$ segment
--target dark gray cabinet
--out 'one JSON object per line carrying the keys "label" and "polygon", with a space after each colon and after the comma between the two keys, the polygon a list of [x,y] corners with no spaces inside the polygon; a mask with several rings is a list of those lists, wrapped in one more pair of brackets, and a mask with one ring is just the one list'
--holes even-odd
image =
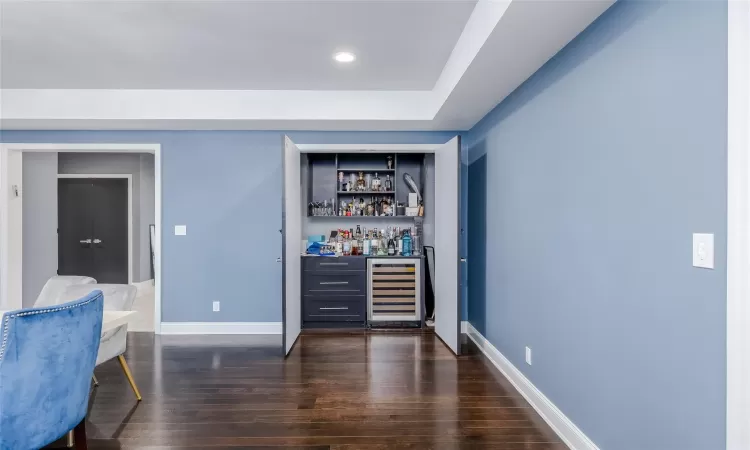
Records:
{"label": "dark gray cabinet", "polygon": [[302,301],[303,327],[347,326],[356,327],[364,327],[367,318],[366,287],[366,260],[362,257],[303,257],[302,288],[303,296]]}

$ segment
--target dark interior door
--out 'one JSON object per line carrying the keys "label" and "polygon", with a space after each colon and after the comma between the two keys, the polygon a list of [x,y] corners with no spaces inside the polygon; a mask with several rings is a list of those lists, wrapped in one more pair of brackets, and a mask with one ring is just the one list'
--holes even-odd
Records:
{"label": "dark interior door", "polygon": [[74,275],[91,276],[101,283],[112,283],[123,284],[128,283],[128,184],[127,179],[60,179],[58,183],[58,248],[59,254],[58,274],[63,275]]}

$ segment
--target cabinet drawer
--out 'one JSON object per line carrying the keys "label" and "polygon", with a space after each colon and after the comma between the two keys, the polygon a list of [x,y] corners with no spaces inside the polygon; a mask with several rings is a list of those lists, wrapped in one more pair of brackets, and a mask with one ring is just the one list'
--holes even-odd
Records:
{"label": "cabinet drawer", "polygon": [[353,295],[364,295],[366,286],[366,276],[365,272],[358,272],[345,272],[332,274],[312,272],[305,273],[304,280],[304,293],[307,295],[323,295],[330,294]]}
{"label": "cabinet drawer", "polygon": [[366,261],[364,257],[358,257],[307,257],[303,258],[303,269],[306,271],[344,271],[359,270],[364,271],[366,267]]}
{"label": "cabinet drawer", "polygon": [[306,296],[304,299],[304,320],[317,322],[326,321],[364,321],[366,316],[366,302],[364,296],[330,297],[323,298]]}

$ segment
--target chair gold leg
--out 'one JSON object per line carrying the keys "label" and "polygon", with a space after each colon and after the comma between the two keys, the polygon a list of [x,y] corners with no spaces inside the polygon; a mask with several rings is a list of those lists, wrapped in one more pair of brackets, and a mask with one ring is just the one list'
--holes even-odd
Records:
{"label": "chair gold leg", "polygon": [[74,439],[74,435],[73,430],[72,430],[67,433],[67,440],[66,444],[68,448],[73,448],[75,444]]}
{"label": "chair gold leg", "polygon": [[92,379],[95,386],[98,386],[99,384],[97,377],[94,375],[92,375]]}
{"label": "chair gold leg", "polygon": [[133,390],[138,401],[142,401],[142,398],[134,379],[133,378],[129,368],[126,361],[122,355],[118,355],[118,360]]}

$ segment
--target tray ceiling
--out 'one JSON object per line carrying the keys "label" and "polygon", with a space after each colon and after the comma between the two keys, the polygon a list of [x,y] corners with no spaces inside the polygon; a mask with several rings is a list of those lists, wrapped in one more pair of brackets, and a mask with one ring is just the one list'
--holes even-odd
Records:
{"label": "tray ceiling", "polygon": [[[105,1],[101,0],[11,1],[0,2],[0,129],[206,129],[351,130],[466,130],[472,126],[613,4],[615,0],[558,1],[518,0],[308,0],[201,0]],[[344,50],[356,52],[356,62],[343,66],[332,59],[333,52]]]}

